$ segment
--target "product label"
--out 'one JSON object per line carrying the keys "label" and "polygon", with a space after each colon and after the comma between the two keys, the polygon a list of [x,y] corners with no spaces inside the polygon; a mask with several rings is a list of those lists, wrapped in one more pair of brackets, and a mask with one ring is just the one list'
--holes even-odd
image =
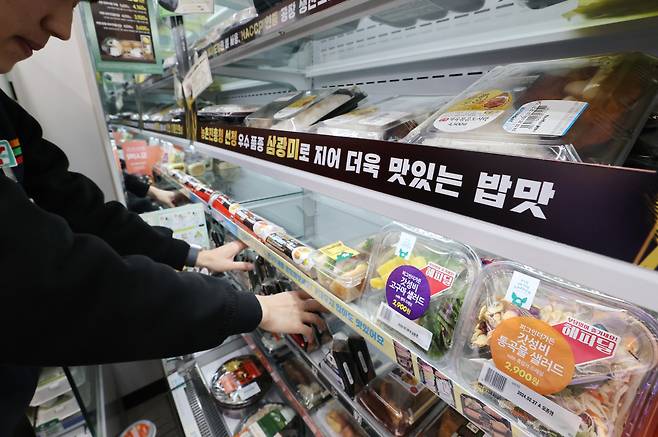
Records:
{"label": "product label", "polygon": [[210,86],[213,82],[208,56],[205,51],[203,54],[186,75],[183,81],[183,86],[185,97],[193,101]]}
{"label": "product label", "polygon": [[432,332],[405,317],[392,309],[385,304],[381,302],[377,315],[377,319],[403,335],[426,351],[429,350],[432,338]]}
{"label": "product label", "polygon": [[541,100],[527,103],[520,107],[503,125],[504,130],[513,134],[523,134],[553,136],[564,136],[587,107],[588,103],[584,102],[561,100]]}
{"label": "product label", "polygon": [[576,365],[593,362],[613,357],[617,347],[620,341],[620,337],[597,327],[571,317],[569,317],[567,321],[553,326],[557,331],[561,333],[571,347],[574,357]]}
{"label": "product label", "polygon": [[237,391],[237,395],[240,400],[244,401],[256,395],[261,391],[258,383],[255,381],[243,387]]}
{"label": "product label", "polygon": [[335,262],[343,261],[359,255],[359,252],[347,246],[343,242],[339,241],[338,242],[331,244],[319,249],[321,253],[325,255]]}
{"label": "product label", "polygon": [[389,276],[386,283],[386,293],[388,305],[408,319],[415,320],[423,316],[429,307],[430,297],[430,284],[422,271],[413,266],[405,265],[393,270]]}
{"label": "product label", "polygon": [[434,125],[438,130],[445,132],[464,132],[480,128],[488,124],[493,121],[511,107],[512,103],[512,97],[510,93],[495,89],[493,90],[479,92],[453,105],[444,113],[435,120]]}
{"label": "product label", "polygon": [[515,271],[512,276],[505,297],[506,300],[521,308],[530,309],[540,283],[540,279]]}
{"label": "product label", "polygon": [[272,437],[276,436],[278,433],[286,427],[287,423],[286,419],[279,410],[272,410],[254,424],[249,427],[249,430],[253,436]]}
{"label": "product label", "polygon": [[417,239],[414,235],[403,232],[400,233],[400,238],[395,248],[395,255],[407,261],[410,257],[414,247]]}
{"label": "product label", "polygon": [[390,377],[398,382],[402,387],[405,390],[409,393],[414,396],[418,395],[423,389],[423,384],[418,381],[411,375],[396,367],[389,374]]}
{"label": "product label", "polygon": [[453,271],[431,262],[420,271],[425,275],[430,287],[430,297],[434,296],[451,288],[456,277],[456,273]]}
{"label": "product label", "polygon": [[17,164],[16,160],[15,155],[9,142],[5,140],[0,140],[0,168],[9,167],[15,167]]}
{"label": "product label", "polygon": [[253,227],[254,232],[261,240],[265,240],[272,234],[276,232],[280,232],[282,230],[279,226],[275,225],[263,220],[260,220],[255,223]]}
{"label": "product label", "polygon": [[479,376],[478,381],[490,389],[504,397],[522,410],[530,414],[542,422],[547,426],[565,436],[571,437],[575,437],[579,429],[581,421],[580,417],[569,411],[552,401],[531,390],[498,370],[490,363],[486,363]]}
{"label": "product label", "polygon": [[534,391],[543,395],[548,395],[559,392],[571,382],[575,369],[574,355],[569,344],[559,332],[548,324],[532,317],[515,317],[501,322],[493,332],[490,341],[490,346],[493,359],[496,366],[502,372],[530,388]]}
{"label": "product label", "polygon": [[283,119],[291,117],[295,115],[302,110],[314,102],[317,96],[313,95],[308,95],[310,96],[305,96],[298,99],[289,105],[285,108],[277,112],[274,116],[275,119]]}

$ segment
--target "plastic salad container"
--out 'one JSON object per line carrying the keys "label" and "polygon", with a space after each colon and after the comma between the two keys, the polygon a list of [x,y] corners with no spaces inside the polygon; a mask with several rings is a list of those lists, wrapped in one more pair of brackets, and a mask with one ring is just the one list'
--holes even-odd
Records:
{"label": "plastic salad container", "polygon": [[291,104],[298,99],[304,96],[305,92],[295,92],[291,93],[287,93],[264,106],[246,117],[244,121],[246,127],[263,128],[270,128],[274,122],[274,115]]}
{"label": "plastic salad container", "polygon": [[375,379],[362,391],[356,397],[357,401],[364,406],[366,410],[389,430],[395,436],[403,436],[408,434],[439,400],[432,392],[399,368],[395,368],[389,374]]}
{"label": "plastic salad container", "polygon": [[[487,405],[497,406],[520,424],[541,435],[608,436],[635,435],[645,408],[649,409],[652,401],[651,389],[656,379],[656,367],[658,363],[657,321],[642,310],[617,300],[546,275],[514,262],[495,262],[484,268],[476,286],[467,297],[454,347],[455,370],[466,386],[473,387]],[[532,399],[556,415],[547,414],[545,409],[534,407],[525,399]],[[524,397],[516,396],[516,391],[524,391]]]}
{"label": "plastic salad container", "polygon": [[258,106],[246,105],[224,104],[226,105],[215,105],[204,107],[197,112],[197,116],[200,121],[220,121],[227,124],[234,125],[240,125],[248,115],[254,112],[258,109]]}
{"label": "plastic salad container", "polygon": [[[451,345],[465,293],[472,287],[480,270],[480,261],[471,248],[438,235],[398,223],[394,223],[385,227],[375,241],[367,278],[369,291],[362,300],[367,311],[390,329],[395,330],[397,338],[409,345],[413,344],[406,330],[396,329],[396,320],[405,319],[415,321],[424,332],[425,344],[415,343],[433,359],[441,359]],[[428,334],[431,339],[427,341]]]}
{"label": "plastic salad container", "polygon": [[337,117],[328,119],[317,124],[316,132],[320,134],[380,140],[396,141],[404,137],[435,111],[452,99],[446,96],[419,96],[409,95],[390,98],[374,104],[363,107]]}
{"label": "plastic salad container", "polygon": [[405,138],[406,142],[442,147],[538,158],[604,164],[622,164],[640,131],[658,91],[658,61],[650,55],[631,53],[514,64],[495,68],[441,109]]}
{"label": "plastic salad container", "polygon": [[307,91],[299,98],[274,114],[273,119],[274,123],[272,128],[275,129],[290,131],[305,131],[318,121],[340,115],[355,109],[359,101],[366,97],[357,87],[348,89],[326,90],[315,90]]}
{"label": "plastic salad container", "polygon": [[221,365],[213,376],[211,382],[211,392],[217,401],[222,407],[230,409],[240,409],[256,403],[268,391],[272,384],[272,380],[269,373],[265,369],[257,358],[252,355],[244,355],[229,359]]}
{"label": "plastic salad container", "polygon": [[345,245],[341,240],[323,247],[315,251],[311,256],[313,265],[317,274],[317,280],[325,288],[345,302],[349,302],[361,296],[363,289],[364,282],[368,268],[368,262],[369,254]]}

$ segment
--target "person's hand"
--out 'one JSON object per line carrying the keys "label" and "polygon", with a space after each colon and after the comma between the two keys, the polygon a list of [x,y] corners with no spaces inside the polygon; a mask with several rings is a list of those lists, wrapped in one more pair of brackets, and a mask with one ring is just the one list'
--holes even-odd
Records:
{"label": "person's hand", "polygon": [[262,313],[262,319],[259,327],[264,330],[275,333],[294,334],[302,334],[308,342],[314,343],[313,329],[311,325],[315,325],[324,330],[326,329],[326,323],[316,312],[326,312],[326,309],[318,302],[310,297],[305,293],[301,291],[291,291],[268,296],[255,296],[261,305]]}
{"label": "person's hand", "polygon": [[244,262],[237,262],[233,259],[248,246],[241,241],[235,241],[211,250],[204,250],[200,251],[197,260],[197,267],[206,268],[212,272],[225,272],[233,270],[248,271],[253,270],[254,266],[252,263]]}
{"label": "person's hand", "polygon": [[169,191],[163,190],[153,186],[150,186],[147,195],[153,199],[163,204],[168,207],[173,208],[179,202],[181,198],[181,194],[176,191]]}

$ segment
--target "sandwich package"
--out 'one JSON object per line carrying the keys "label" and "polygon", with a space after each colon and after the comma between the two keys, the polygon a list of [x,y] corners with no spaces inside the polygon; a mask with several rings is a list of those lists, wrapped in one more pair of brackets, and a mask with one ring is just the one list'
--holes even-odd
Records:
{"label": "sandwich package", "polygon": [[369,254],[358,250],[346,245],[341,240],[321,248],[313,252],[311,259],[317,275],[318,283],[345,302],[349,302],[361,296],[368,268],[368,262]]}
{"label": "sandwich package", "polygon": [[658,325],[655,319],[639,308],[549,276],[514,262],[494,262],[483,269],[475,288],[467,296],[454,349],[454,367],[460,380],[478,394],[479,400],[508,414],[509,418],[538,435],[599,436],[636,435],[640,428],[647,428],[648,411],[656,407],[653,394],[658,356],[656,337]]}
{"label": "sandwich package", "polygon": [[404,436],[412,432],[421,420],[439,400],[432,392],[417,381],[410,375],[397,367],[386,375],[375,379],[362,391],[357,395],[356,399],[363,407],[395,436]]}
{"label": "sandwich package", "polygon": [[496,67],[442,108],[406,137],[405,142],[441,147],[546,159],[617,165],[622,164],[641,129],[658,92],[658,60],[648,55],[637,53],[631,53],[514,64]]}
{"label": "sandwich package", "polygon": [[229,359],[218,368],[211,380],[210,391],[220,406],[227,409],[241,409],[256,403],[262,398],[272,385],[272,379],[257,357],[252,355],[244,355]]}
{"label": "sandwich package", "polygon": [[[367,277],[369,292],[362,297],[363,306],[370,315],[389,330],[393,330],[399,341],[425,353],[435,361],[442,358],[451,345],[465,293],[472,287],[480,270],[480,261],[472,249],[465,245],[417,228],[397,223],[385,227],[375,240]],[[418,336],[408,334],[411,326]]]}
{"label": "sandwich package", "polygon": [[250,105],[245,105],[226,104],[222,105],[213,105],[204,107],[197,112],[197,117],[199,121],[218,121],[230,125],[241,125],[247,116],[258,110],[258,106]]}
{"label": "sandwich package", "polygon": [[364,437],[367,435],[357,423],[354,419],[337,400],[332,399],[320,407],[313,416],[314,422],[320,427],[323,434],[327,436],[346,437]]}
{"label": "sandwich package", "polygon": [[319,121],[341,115],[350,111],[356,108],[359,101],[367,96],[357,88],[355,87],[350,89],[344,88],[333,90],[312,90],[304,92],[302,95],[274,114],[272,129],[291,131],[307,131],[311,126]]}
{"label": "sandwich package", "polygon": [[320,134],[378,140],[396,141],[405,137],[415,128],[439,108],[444,106],[452,98],[445,96],[420,96],[409,95],[390,98],[355,110],[340,116],[328,119],[317,124],[316,132]]}

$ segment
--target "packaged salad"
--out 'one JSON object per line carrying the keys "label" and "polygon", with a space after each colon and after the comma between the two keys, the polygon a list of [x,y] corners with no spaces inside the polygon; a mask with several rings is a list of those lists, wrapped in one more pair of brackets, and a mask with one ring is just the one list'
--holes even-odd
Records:
{"label": "packaged salad", "polygon": [[549,276],[513,262],[494,262],[483,269],[476,286],[467,296],[454,349],[454,367],[466,386],[472,386],[486,404],[498,407],[521,425],[540,435],[562,435],[583,437],[633,435],[640,421],[638,416],[652,399],[651,388],[655,382],[658,359],[658,322],[639,308]]}
{"label": "packaged salad", "polygon": [[413,431],[420,421],[439,400],[432,392],[399,368],[395,367],[389,374],[375,379],[362,391],[356,397],[357,401],[364,406],[369,413],[379,421],[395,436],[403,436]]}
{"label": "packaged salad", "polygon": [[442,108],[406,137],[403,141],[434,146],[547,159],[621,165],[640,131],[658,91],[658,63],[655,57],[638,53],[631,53],[514,64],[495,68]]}
{"label": "packaged salad", "polygon": [[368,254],[357,250],[345,245],[341,240],[323,247],[315,251],[311,256],[312,263],[317,274],[317,280],[325,288],[345,302],[349,302],[359,297],[363,290],[364,282],[368,268]]}
{"label": "packaged salad", "polygon": [[445,96],[422,96],[409,95],[390,98],[355,110],[343,115],[325,120],[317,124],[316,132],[320,134],[378,140],[396,141],[404,137],[427,118],[437,109],[444,105],[452,98]]}
{"label": "packaged salad", "polygon": [[306,91],[304,95],[274,114],[273,119],[274,123],[272,128],[275,129],[290,131],[305,131],[317,122],[322,120],[340,115],[355,109],[359,101],[367,96],[357,88],[355,87],[350,89],[324,90],[315,91],[317,90]]}
{"label": "packaged salad", "polygon": [[270,128],[274,122],[274,115],[294,102],[306,94],[303,92],[290,92],[292,93],[287,93],[262,107],[245,118],[244,122],[246,127],[261,128]]}
{"label": "packaged salad", "polygon": [[[385,227],[375,241],[370,261],[367,279],[369,292],[363,298],[364,305],[371,315],[395,331],[398,338],[406,338],[405,343],[411,345],[413,341],[432,358],[440,359],[451,345],[465,293],[472,287],[480,269],[480,262],[476,254],[467,246],[426,231],[398,223],[394,223]],[[419,335],[413,336],[408,333],[411,328]]]}

